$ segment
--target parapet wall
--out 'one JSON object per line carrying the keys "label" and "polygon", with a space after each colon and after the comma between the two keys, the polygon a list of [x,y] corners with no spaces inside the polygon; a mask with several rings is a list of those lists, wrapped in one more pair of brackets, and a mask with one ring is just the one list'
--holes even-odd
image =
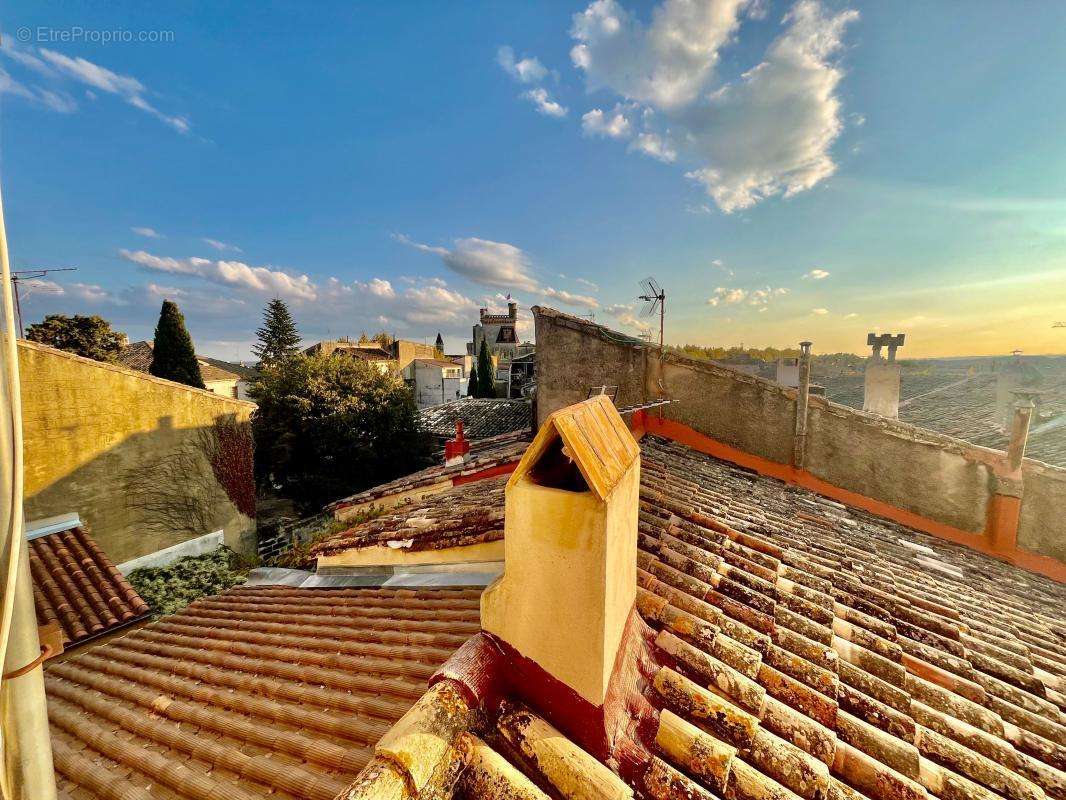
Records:
{"label": "parapet wall", "polygon": [[25,464],[25,514],[27,521],[75,511],[88,524],[94,538],[116,564],[221,529],[227,544],[244,552],[255,552],[254,491],[250,421],[254,405],[117,366],[98,362],[30,342],[19,341]]}
{"label": "parapet wall", "polygon": [[[535,307],[537,350],[537,425],[556,409],[585,398],[591,386],[618,385],[616,404],[619,408],[646,403],[662,396],[674,401],[661,409],[662,417],[699,433],[720,444],[723,458],[732,450],[765,464],[767,473],[835,493],[839,499],[887,512],[897,510],[896,519],[993,553],[989,524],[1003,454],[927,430],[845,407],[815,396],[810,396],[803,470],[792,468],[797,390],[704,361],[666,352],[660,360],[657,347],[552,309]],[[1017,546],[1032,554],[1066,561],[1066,523],[1056,509],[1066,508],[1066,471],[1027,460],[1024,466],[1024,496],[1017,532]],[[1050,564],[1051,572],[1064,567]],[[648,411],[649,419],[661,412]]]}

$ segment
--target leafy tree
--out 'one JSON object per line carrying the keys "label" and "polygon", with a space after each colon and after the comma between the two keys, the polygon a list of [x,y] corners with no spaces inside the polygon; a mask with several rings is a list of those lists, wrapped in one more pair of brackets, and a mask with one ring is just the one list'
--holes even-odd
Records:
{"label": "leafy tree", "polygon": [[27,339],[88,358],[104,362],[115,362],[123,347],[123,335],[112,330],[110,322],[97,315],[89,316],[76,315],[72,317],[55,314],[46,316],[43,321],[30,326],[27,331]]}
{"label": "leafy tree", "polygon": [[177,305],[171,301],[164,299],[154,336],[153,359],[149,370],[150,374],[201,389],[205,388],[199,364],[196,358],[192,340],[185,326],[184,318]]}
{"label": "leafy tree", "polygon": [[319,509],[326,503],[428,466],[433,443],[418,429],[415,405],[409,388],[395,373],[384,374],[363,360],[299,355],[266,365],[251,395],[259,403],[253,419],[257,476],[261,485],[268,486],[295,501],[302,511]]}
{"label": "leafy tree", "polygon": [[492,398],[496,396],[495,383],[495,371],[487,347],[486,340],[482,340],[477,362],[477,390],[476,397],[487,398]]}
{"label": "leafy tree", "polygon": [[256,331],[258,343],[252,347],[253,352],[264,364],[287,358],[297,353],[300,337],[296,324],[286,304],[278,297],[268,303],[263,314],[263,326]]}
{"label": "leafy tree", "polygon": [[478,385],[478,377],[476,364],[472,364],[467,387],[467,395],[470,397],[477,397]]}
{"label": "leafy tree", "polygon": [[388,349],[393,344],[394,340],[390,334],[383,330],[369,337],[363,331],[358,342],[359,345],[366,345],[377,344],[384,349]]}

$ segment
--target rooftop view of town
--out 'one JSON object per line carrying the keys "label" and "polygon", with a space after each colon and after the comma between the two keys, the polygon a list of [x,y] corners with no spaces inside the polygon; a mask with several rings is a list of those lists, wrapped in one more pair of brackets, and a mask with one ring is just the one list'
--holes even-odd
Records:
{"label": "rooftop view of town", "polygon": [[543,4],[74,4],[11,2],[0,36],[0,800],[1066,800],[1066,239],[1063,235],[1066,4],[890,4],[820,0],[582,0]]}

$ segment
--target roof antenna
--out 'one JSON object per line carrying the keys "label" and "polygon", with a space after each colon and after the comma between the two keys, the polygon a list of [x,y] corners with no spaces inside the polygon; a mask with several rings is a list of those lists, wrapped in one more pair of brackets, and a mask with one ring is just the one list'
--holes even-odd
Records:
{"label": "roof antenna", "polygon": [[649,277],[640,282],[643,293],[637,298],[646,302],[641,311],[641,317],[647,317],[653,315],[657,309],[660,317],[659,342],[660,357],[663,355],[664,346],[665,292],[653,277]]}
{"label": "roof antenna", "polygon": [[21,338],[25,338],[20,300],[19,282],[42,278],[48,274],[55,272],[77,271],[77,267],[70,268],[32,269],[16,271],[11,271],[11,280],[14,291],[15,307],[18,320],[18,324]]}

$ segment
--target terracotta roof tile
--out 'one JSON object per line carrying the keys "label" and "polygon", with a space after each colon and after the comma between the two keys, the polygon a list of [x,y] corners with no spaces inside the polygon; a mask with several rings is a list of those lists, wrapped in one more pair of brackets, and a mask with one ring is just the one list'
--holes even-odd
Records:
{"label": "terracotta roof tile", "polygon": [[[1066,797],[1066,718],[1061,707],[1066,676],[1066,587],[969,550],[746,471],[661,438],[643,440],[637,610],[653,631],[655,657],[661,664],[642,692],[659,714],[654,735],[644,744],[653,755],[627,784],[554,728],[562,723],[551,710],[523,707],[518,691],[474,731],[479,737],[469,763],[476,773],[460,782],[466,797],[508,796],[500,781],[516,796],[571,795],[580,783],[586,796],[770,798],[1009,798],[1013,800]],[[502,494],[486,481],[479,503],[502,502]],[[462,505],[461,491],[459,486],[448,502]]]}
{"label": "terracotta roof tile", "polygon": [[28,543],[37,617],[39,625],[58,624],[66,647],[143,619],[150,613],[149,607],[87,533],[80,527],[32,538]]}
{"label": "terracotta roof tile", "polygon": [[478,591],[465,589],[407,590],[243,587],[194,603],[183,611],[60,663],[48,663],[45,673],[60,798],[167,798],[171,800],[248,800],[267,797],[333,800],[371,759],[373,746],[422,694],[430,674],[478,628]]}

